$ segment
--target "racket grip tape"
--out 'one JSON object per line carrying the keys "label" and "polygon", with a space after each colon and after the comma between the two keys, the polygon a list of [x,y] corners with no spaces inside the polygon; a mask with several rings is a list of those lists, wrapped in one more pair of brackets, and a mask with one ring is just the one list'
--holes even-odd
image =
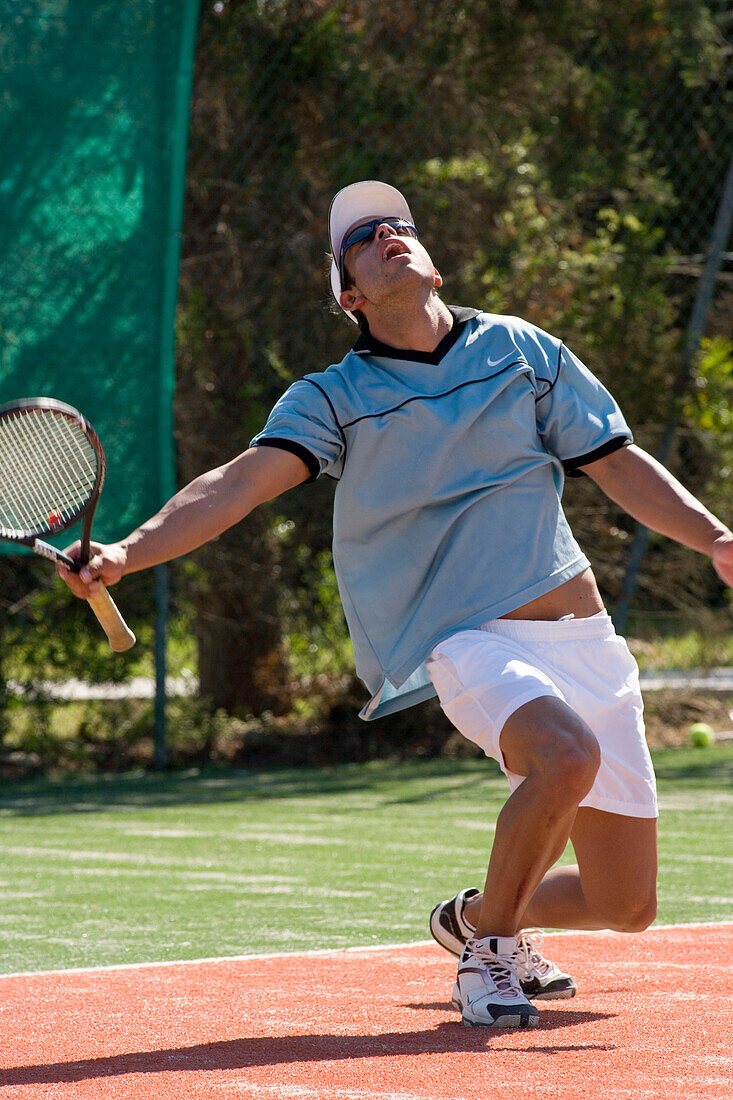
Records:
{"label": "racket grip tape", "polygon": [[135,644],[136,638],[125,622],[112,598],[104,585],[100,581],[98,593],[87,600],[108,638],[112,650],[116,652],[125,652]]}

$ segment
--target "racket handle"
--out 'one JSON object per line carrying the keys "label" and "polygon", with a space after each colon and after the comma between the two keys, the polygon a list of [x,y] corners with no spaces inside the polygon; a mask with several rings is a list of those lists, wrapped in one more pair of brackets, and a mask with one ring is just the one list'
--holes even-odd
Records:
{"label": "racket handle", "polygon": [[108,638],[112,650],[116,652],[125,652],[135,644],[136,638],[125,622],[112,598],[104,585],[100,581],[98,593],[87,600]]}

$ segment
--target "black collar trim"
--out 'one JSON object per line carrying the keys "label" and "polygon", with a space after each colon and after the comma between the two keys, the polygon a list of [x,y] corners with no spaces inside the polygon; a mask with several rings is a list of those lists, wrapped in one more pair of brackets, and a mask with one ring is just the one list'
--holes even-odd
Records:
{"label": "black collar trim", "polygon": [[433,364],[438,365],[460,337],[468,321],[478,316],[480,311],[472,308],[447,306],[453,318],[453,324],[451,329],[432,352],[417,351],[409,349],[396,349],[375,339],[368,333],[362,334],[354,345],[352,351],[357,354],[368,354],[386,358]]}

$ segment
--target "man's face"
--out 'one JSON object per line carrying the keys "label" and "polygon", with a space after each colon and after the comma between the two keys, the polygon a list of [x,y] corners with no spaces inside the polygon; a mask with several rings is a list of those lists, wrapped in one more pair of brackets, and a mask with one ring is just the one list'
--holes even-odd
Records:
{"label": "man's face", "polygon": [[435,270],[427,251],[414,235],[414,230],[405,223],[401,226],[395,226],[368,216],[355,222],[344,236],[345,242],[353,231],[372,222],[377,222],[372,233],[347,249],[344,259],[348,274],[344,287],[351,276],[351,283],[366,297],[367,301],[378,304],[398,287],[412,280],[434,282]]}

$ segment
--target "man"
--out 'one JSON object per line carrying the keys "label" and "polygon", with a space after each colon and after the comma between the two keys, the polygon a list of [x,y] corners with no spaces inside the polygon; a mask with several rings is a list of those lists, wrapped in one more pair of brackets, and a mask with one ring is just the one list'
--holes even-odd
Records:
{"label": "man", "polygon": [[[340,307],[363,328],[361,337],[342,362],[291,385],[247,451],[183,488],[159,513],[117,545],[99,547],[79,576],[59,571],[74,592],[82,598],[128,574],[188,552],[243,518],[257,505],[325,472],[338,480],[334,512],[334,561],[359,673],[372,694],[361,716],[370,719],[436,694],[456,727],[499,762],[512,791],[498,818],[484,891],[466,890],[434,909],[430,928],[439,943],[461,955],[453,999],[466,1025],[535,1026],[540,1018],[529,997],[571,996],[575,983],[541,955],[528,926],[637,931],[647,927],[655,915],[656,809],[654,776],[644,737],[636,665],[604,609],[589,563],[572,536],[560,506],[563,475],[589,475],[605,493],[643,523],[707,555],[725,582],[733,583],[733,535],[652,458],[635,445],[614,399],[559,340],[518,319],[447,307],[438,295],[442,280],[418,237],[407,202],[397,189],[368,180],[339,191],[330,208],[331,287]],[[578,866],[551,869],[571,839]]]}

